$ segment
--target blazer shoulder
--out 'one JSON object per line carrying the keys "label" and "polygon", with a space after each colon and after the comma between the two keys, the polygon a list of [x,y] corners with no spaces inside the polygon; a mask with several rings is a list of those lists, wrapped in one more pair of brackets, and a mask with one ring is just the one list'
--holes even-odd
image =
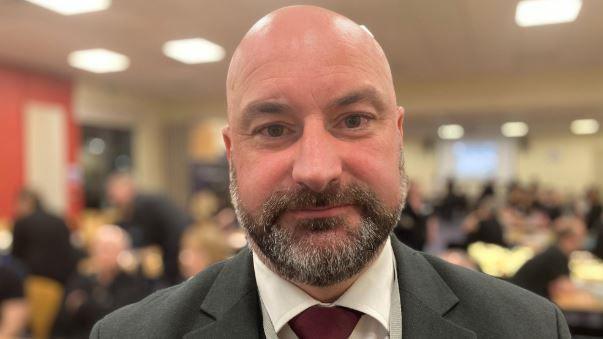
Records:
{"label": "blazer shoulder", "polygon": [[567,330],[567,325],[561,311],[552,303],[548,300],[529,291],[505,281],[480,272],[473,271],[460,266],[451,264],[431,255],[420,253],[428,261],[459,299],[459,303],[447,315],[459,323],[465,323],[470,327],[484,327],[476,329],[478,333],[487,333],[491,334],[513,328],[514,333],[550,333],[553,337],[562,336]]}
{"label": "blazer shoulder", "polygon": [[218,275],[224,267],[225,262],[220,262],[210,267],[193,277],[177,285],[160,290],[135,303],[123,307],[111,313],[96,323],[91,333],[91,338],[157,338],[176,337],[190,330],[191,324],[197,323],[201,314],[200,307]]}

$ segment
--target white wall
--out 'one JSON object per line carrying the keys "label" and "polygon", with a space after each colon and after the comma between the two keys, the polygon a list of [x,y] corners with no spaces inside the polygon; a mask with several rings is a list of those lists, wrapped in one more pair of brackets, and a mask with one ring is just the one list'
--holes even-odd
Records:
{"label": "white wall", "polygon": [[[591,136],[575,136],[568,133],[549,133],[530,136],[527,148],[518,147],[516,151],[507,153],[505,162],[509,162],[512,167],[507,169],[511,178],[515,178],[524,183],[529,183],[536,180],[543,185],[561,190],[567,193],[579,194],[586,188],[592,185],[603,187],[603,136],[599,135]],[[446,167],[441,161],[439,152],[442,148],[424,148],[415,138],[405,141],[405,151],[407,172],[412,179],[417,181],[424,187],[426,192],[432,193],[442,188],[442,172]],[[470,187],[472,183],[467,183]]]}

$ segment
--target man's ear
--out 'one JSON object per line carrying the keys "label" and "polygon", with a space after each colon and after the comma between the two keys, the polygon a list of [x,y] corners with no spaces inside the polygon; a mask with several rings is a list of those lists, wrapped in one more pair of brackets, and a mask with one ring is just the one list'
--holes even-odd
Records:
{"label": "man's ear", "polygon": [[230,164],[231,155],[231,145],[232,147],[231,138],[231,132],[229,124],[222,129],[222,135],[225,147],[227,160],[228,160]]}
{"label": "man's ear", "polygon": [[401,136],[403,136],[404,119],[405,111],[403,107],[402,106],[398,106],[397,109],[397,127]]}

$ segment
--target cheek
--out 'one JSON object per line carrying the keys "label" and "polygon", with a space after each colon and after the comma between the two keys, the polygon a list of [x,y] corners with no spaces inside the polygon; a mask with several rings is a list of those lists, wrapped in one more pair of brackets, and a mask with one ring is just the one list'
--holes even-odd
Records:
{"label": "cheek", "polygon": [[282,188],[290,176],[291,168],[291,163],[286,152],[261,153],[257,152],[242,152],[236,158],[234,165],[236,169],[240,200],[246,209],[253,214],[260,209],[262,205],[275,190]]}
{"label": "cheek", "polygon": [[347,162],[347,169],[353,178],[368,185],[382,202],[391,207],[395,206],[399,203],[400,197],[400,184],[399,155],[398,146],[393,143],[379,143],[377,144],[369,143],[364,145],[360,145],[352,151],[348,153]]}

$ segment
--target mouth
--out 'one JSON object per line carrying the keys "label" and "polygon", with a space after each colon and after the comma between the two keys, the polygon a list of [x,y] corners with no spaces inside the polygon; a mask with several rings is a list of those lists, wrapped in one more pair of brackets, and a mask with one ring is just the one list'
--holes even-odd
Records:
{"label": "mouth", "polygon": [[329,206],[308,208],[291,210],[288,211],[294,218],[299,219],[304,219],[325,218],[338,216],[348,212],[353,209],[353,205],[338,205],[336,206]]}

